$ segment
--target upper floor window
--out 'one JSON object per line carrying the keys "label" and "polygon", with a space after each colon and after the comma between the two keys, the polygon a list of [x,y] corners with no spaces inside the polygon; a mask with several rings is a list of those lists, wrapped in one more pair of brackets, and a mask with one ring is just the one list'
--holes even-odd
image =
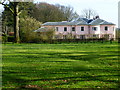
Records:
{"label": "upper floor window", "polygon": [[75,27],[72,27],[72,31],[75,31]]}
{"label": "upper floor window", "polygon": [[76,35],[73,35],[73,39],[77,38],[76,37]]}
{"label": "upper floor window", "polygon": [[84,27],[81,27],[81,31],[84,31]]}
{"label": "upper floor window", "polygon": [[99,36],[100,35],[94,34],[93,37],[98,38]]}
{"label": "upper floor window", "polygon": [[67,31],[67,27],[64,27],[64,31]]}
{"label": "upper floor window", "polygon": [[113,26],[113,30],[114,32],[114,28]]}
{"label": "upper floor window", "polygon": [[58,31],[58,27],[56,27],[56,31]]}
{"label": "upper floor window", "polygon": [[108,31],[108,26],[105,26],[105,31]]}
{"label": "upper floor window", "polygon": [[97,27],[92,27],[92,30],[97,31]]}

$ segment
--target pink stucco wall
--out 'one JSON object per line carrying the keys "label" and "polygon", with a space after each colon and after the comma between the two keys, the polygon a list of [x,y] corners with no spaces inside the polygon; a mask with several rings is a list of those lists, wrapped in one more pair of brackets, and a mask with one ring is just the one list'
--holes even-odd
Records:
{"label": "pink stucco wall", "polygon": [[[109,34],[110,36],[110,38],[115,38],[115,25],[102,25],[100,27],[100,35],[102,36],[104,34]],[[108,30],[106,32],[105,27],[106,26],[108,27]]]}
{"label": "pink stucco wall", "polygon": [[[58,31],[56,31],[56,34],[60,33],[64,34],[71,33],[79,35],[88,34],[88,26],[87,25],[85,26],[86,25],[83,25],[79,26],[42,26],[45,27],[58,27]],[[67,31],[64,31],[64,27],[67,27]],[[75,27],[75,31],[72,31],[72,27]],[[84,31],[81,31],[81,27],[84,27]]]}
{"label": "pink stucco wall", "polygon": [[[114,27],[113,25],[101,25],[100,28],[100,34],[113,34],[114,33],[114,29],[113,31]],[[108,31],[105,31],[105,26],[108,26]]]}
{"label": "pink stucco wall", "polygon": [[[90,26],[90,34],[100,34],[100,25],[96,25],[94,26]],[[97,30],[96,31],[91,28],[93,27],[97,27]]]}
{"label": "pink stucco wall", "polygon": [[[56,27],[54,28],[58,27],[58,31],[56,31],[56,34],[60,34],[61,33],[63,35],[67,35],[68,33],[72,33],[74,35],[78,35],[76,36],[80,35],[84,35],[88,36],[88,34],[90,38],[90,35],[94,35],[94,34],[99,36],[99,38],[103,36],[105,34],[110,34],[110,38],[114,38],[115,36],[115,25],[96,25],[92,26],[91,24],[91,26],[85,25],[78,25],[76,26],[42,26],[45,27]],[[105,26],[108,26],[108,31],[105,31]],[[93,27],[97,27],[97,30],[96,31],[91,28]],[[64,27],[67,27],[67,31],[64,31]],[[75,31],[72,31],[72,27],[75,27]],[[81,31],[81,27],[84,27],[84,31]]]}
{"label": "pink stucco wall", "polygon": [[[82,25],[80,26],[76,26],[76,33],[79,35],[89,34],[88,30],[88,26],[86,25]],[[81,31],[81,27],[84,27],[84,31]]]}

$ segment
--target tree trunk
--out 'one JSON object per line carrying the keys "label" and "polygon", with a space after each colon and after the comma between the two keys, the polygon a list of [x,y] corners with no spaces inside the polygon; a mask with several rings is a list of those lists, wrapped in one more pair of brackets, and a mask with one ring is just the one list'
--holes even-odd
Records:
{"label": "tree trunk", "polygon": [[14,2],[14,36],[15,40],[14,41],[15,43],[19,43],[20,42],[19,33],[19,18],[18,11],[19,7],[18,6],[18,2]]}

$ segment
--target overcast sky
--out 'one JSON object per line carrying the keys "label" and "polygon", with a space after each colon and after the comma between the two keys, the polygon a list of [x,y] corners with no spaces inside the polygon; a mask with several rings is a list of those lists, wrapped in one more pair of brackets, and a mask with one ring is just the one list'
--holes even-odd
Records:
{"label": "overcast sky", "polygon": [[[81,11],[84,9],[86,9],[90,8],[94,10],[99,14],[100,18],[110,22],[116,23],[114,24],[118,25],[118,1],[120,1],[120,0],[33,0],[36,2],[46,2],[52,4],[59,4],[67,6],[69,5],[73,7],[76,12],[80,15],[81,15]],[[0,11],[2,8],[0,4],[0,6]]]}

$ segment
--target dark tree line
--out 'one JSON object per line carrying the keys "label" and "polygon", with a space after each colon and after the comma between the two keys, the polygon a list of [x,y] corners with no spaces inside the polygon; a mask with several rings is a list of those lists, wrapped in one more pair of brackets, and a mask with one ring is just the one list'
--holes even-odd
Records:
{"label": "dark tree line", "polygon": [[46,3],[37,3],[39,4],[35,4],[35,6],[29,13],[31,16],[35,18],[39,21],[45,23],[43,22],[47,22],[50,21],[48,22],[63,21],[68,21],[79,17],[79,16],[74,10],[72,7],[68,6],[58,5],[60,4],[55,5]]}
{"label": "dark tree line", "polygon": [[2,31],[4,34],[8,34],[9,31],[14,31],[15,42],[18,42],[18,44],[20,40],[19,37],[19,33],[21,30],[20,31],[22,25],[20,25],[22,24],[18,22],[20,22],[22,18],[26,18],[28,15],[29,19],[31,17],[32,19],[36,19],[38,21],[43,23],[46,22],[64,21],[69,21],[79,17],[79,15],[75,12],[73,8],[69,6],[58,5],[54,5],[46,3],[38,3],[36,4],[32,2],[11,2],[7,3],[0,3],[4,5],[4,11],[2,13]]}

